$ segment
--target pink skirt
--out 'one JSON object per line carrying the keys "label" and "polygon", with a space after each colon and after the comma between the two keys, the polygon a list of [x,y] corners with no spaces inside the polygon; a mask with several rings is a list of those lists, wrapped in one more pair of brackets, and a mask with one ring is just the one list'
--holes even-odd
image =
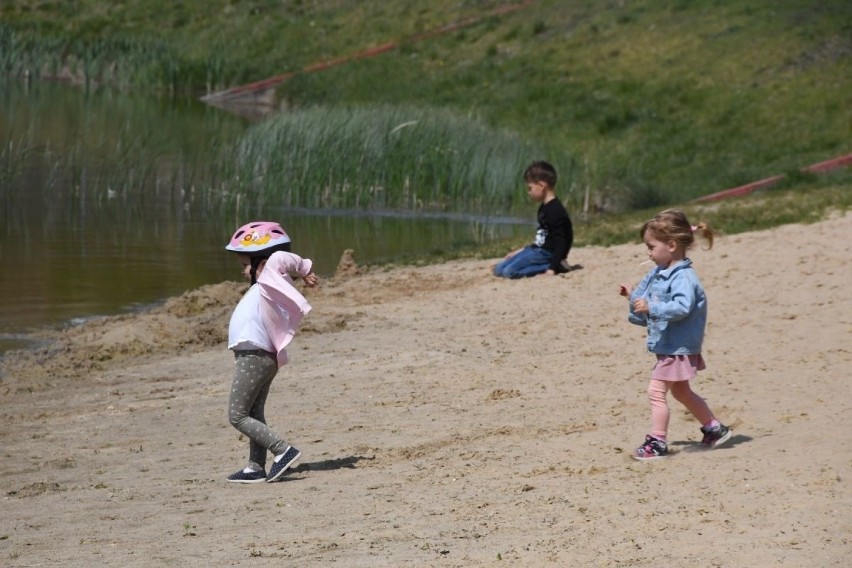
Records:
{"label": "pink skirt", "polygon": [[658,354],[656,363],[652,372],[652,379],[666,381],[681,381],[693,379],[697,372],[706,368],[705,363],[701,354],[687,355],[662,355]]}

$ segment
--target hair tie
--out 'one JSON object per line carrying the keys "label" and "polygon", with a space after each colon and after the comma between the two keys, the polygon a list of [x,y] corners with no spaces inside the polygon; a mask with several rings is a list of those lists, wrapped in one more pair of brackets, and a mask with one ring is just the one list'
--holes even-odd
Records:
{"label": "hair tie", "polygon": [[694,232],[698,230],[699,228],[698,226],[694,225],[691,226],[691,231]]}

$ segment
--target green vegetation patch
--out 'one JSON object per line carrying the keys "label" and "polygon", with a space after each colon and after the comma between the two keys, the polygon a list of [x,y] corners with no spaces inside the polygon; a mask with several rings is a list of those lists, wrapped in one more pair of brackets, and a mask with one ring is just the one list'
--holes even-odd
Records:
{"label": "green vegetation patch", "polygon": [[284,113],[251,128],[237,146],[235,172],[229,177],[239,183],[234,190],[251,203],[268,203],[289,207],[446,211],[486,214],[505,214],[527,203],[521,175],[531,156],[541,156],[542,150],[513,133],[489,127],[474,119],[442,109],[384,105],[375,107],[317,107]]}

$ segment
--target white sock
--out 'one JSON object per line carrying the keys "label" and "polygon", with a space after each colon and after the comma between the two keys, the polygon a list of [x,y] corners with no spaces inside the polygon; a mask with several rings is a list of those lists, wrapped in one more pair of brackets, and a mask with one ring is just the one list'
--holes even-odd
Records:
{"label": "white sock", "polygon": [[280,454],[276,456],[275,455],[274,461],[275,463],[279,463],[280,461],[290,448],[289,445],[286,450]]}

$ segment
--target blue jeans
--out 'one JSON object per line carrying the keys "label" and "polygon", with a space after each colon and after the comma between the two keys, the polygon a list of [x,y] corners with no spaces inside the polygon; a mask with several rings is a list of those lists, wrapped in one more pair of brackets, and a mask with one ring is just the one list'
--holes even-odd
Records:
{"label": "blue jeans", "polygon": [[503,277],[513,279],[534,276],[546,272],[550,267],[552,259],[552,253],[542,248],[531,245],[528,245],[509,259],[505,259],[495,266],[493,272],[495,276]]}

